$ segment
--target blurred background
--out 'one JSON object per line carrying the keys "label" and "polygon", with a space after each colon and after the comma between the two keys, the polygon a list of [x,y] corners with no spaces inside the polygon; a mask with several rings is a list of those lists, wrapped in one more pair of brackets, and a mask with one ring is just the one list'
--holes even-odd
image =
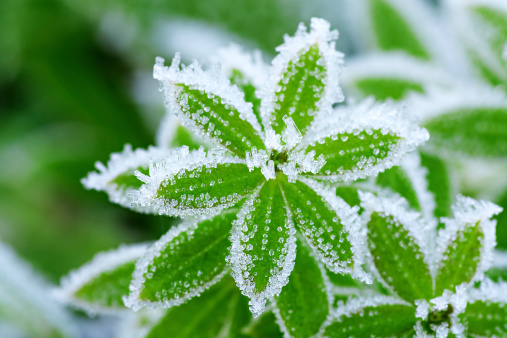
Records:
{"label": "blurred background", "polygon": [[[158,239],[176,221],[172,218],[140,215],[108,202],[107,194],[84,190],[79,180],[94,168],[94,161],[107,162],[110,153],[121,151],[126,142],[136,148],[154,144],[156,128],[164,113],[163,100],[156,81],[151,76],[156,55],[170,60],[176,51],[181,52],[184,62],[205,58],[234,41],[252,49],[261,49],[268,62],[286,33],[293,34],[301,20],[308,24],[311,17],[318,16],[326,19],[341,32],[337,48],[351,58],[360,50],[348,28],[341,0],[86,0],[1,0],[0,5],[0,242],[6,244],[48,281],[56,284],[62,276],[90,260],[95,253],[116,247],[120,244]],[[425,0],[434,7],[438,1]]]}

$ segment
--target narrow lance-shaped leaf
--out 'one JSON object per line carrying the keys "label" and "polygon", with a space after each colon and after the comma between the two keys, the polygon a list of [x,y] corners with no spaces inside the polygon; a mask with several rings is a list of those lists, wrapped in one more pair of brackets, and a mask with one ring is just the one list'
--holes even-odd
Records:
{"label": "narrow lance-shaped leaf", "polygon": [[458,284],[469,283],[486,271],[491,263],[495,241],[495,231],[496,221],[489,219],[494,215],[500,212],[501,208],[489,202],[481,201],[476,201],[470,198],[458,196],[457,202],[453,209],[455,219],[445,219],[445,228],[439,232],[438,243],[438,251],[441,258],[439,265],[435,283],[435,288],[436,295],[440,295],[445,290],[453,290]]}
{"label": "narrow lance-shaped leaf", "polygon": [[240,330],[248,323],[251,318],[248,308],[247,299],[239,292],[230,278],[223,278],[225,279],[204,292],[198,297],[196,297],[184,304],[167,310],[166,314],[148,330],[149,332],[143,337],[150,338],[160,338],[171,337],[180,338],[203,337],[244,337]]}
{"label": "narrow lance-shaped leaf", "polygon": [[330,24],[322,19],[312,18],[310,33],[302,23],[294,37],[285,36],[285,42],[276,49],[280,53],[273,61],[272,73],[263,91],[261,115],[265,126],[270,126],[277,134],[281,134],[285,127],[284,120],[288,117],[293,119],[297,128],[304,134],[318,112],[329,112],[332,104],[344,100],[338,82],[338,78],[343,56],[334,49],[334,41],[338,36],[337,31],[329,31]]}
{"label": "narrow lance-shaped leaf", "polygon": [[100,253],[95,256],[92,261],[72,272],[68,276],[63,278],[61,284],[60,288],[56,290],[55,295],[61,301],[72,306],[86,311],[91,314],[105,314],[114,313],[127,310],[123,301],[123,297],[129,294],[129,287],[137,260],[147,251],[148,244],[135,244],[137,245],[123,246],[116,250]]}
{"label": "narrow lance-shaped leaf", "polygon": [[406,199],[410,206],[413,210],[421,211],[421,207],[418,200],[417,195],[410,179],[407,174],[400,166],[396,166],[389,169],[379,174],[376,180],[376,184],[382,187],[388,188],[395,192],[399,194]]}
{"label": "narrow lance-shaped leaf", "polygon": [[144,174],[148,173],[150,162],[157,161],[167,158],[179,156],[189,150],[185,148],[181,148],[177,150],[170,150],[162,148],[149,147],[147,150],[141,149],[132,150],[131,146],[127,144],[122,153],[113,153],[106,166],[99,162],[96,163],[97,172],[90,172],[86,178],[81,181],[87,189],[93,189],[99,191],[104,191],[109,195],[110,201],[121,205],[128,208],[132,208],[137,211],[146,212],[153,212],[149,207],[133,206],[132,203],[131,193],[140,187],[144,183],[135,176],[135,172],[138,171]]}
{"label": "narrow lance-shaped leaf", "polygon": [[242,331],[250,337],[255,338],[262,338],[266,337],[275,338],[281,338],[285,336],[281,331],[279,326],[276,321],[276,317],[272,311],[265,311],[261,316],[255,319],[246,327]]}
{"label": "narrow lance-shaped leaf", "polygon": [[193,133],[186,127],[182,126],[178,118],[172,114],[167,113],[162,120],[157,131],[156,140],[157,146],[161,148],[176,148],[184,146],[188,146],[189,150],[197,150],[202,146],[206,149],[207,147],[206,142]]}
{"label": "narrow lance-shaped leaf", "polygon": [[133,198],[135,204],[144,207],[149,207],[161,214],[172,215],[190,215],[211,214],[219,212],[225,208],[230,207],[249,194],[265,179],[259,168],[250,172],[244,161],[237,158],[224,156],[220,153],[211,152],[205,153],[202,149],[178,156],[171,157],[163,161],[154,163],[149,170],[149,176],[137,172],[137,175],[145,184],[138,190]]}
{"label": "narrow lance-shaped leaf", "polygon": [[[260,124],[261,122],[260,112],[261,100],[258,91],[265,83],[267,79],[267,65],[263,62],[260,50],[250,54],[242,50],[240,46],[234,44],[220,50],[219,49],[217,57],[211,59],[221,65],[221,69],[225,76],[230,80],[231,84],[236,85],[244,94],[245,101],[252,103],[253,112]],[[261,128],[264,129],[264,127],[261,123]]]}
{"label": "narrow lance-shaped leaf", "polygon": [[279,296],[274,299],[276,300],[275,311],[279,323],[286,335],[293,337],[309,337],[318,333],[320,328],[328,316],[330,308],[330,297],[328,293],[326,282],[329,283],[325,275],[315,258],[311,256],[309,248],[298,240],[295,267],[291,274],[289,282],[282,290]]}
{"label": "narrow lance-shaped leaf", "polygon": [[415,307],[402,302],[398,299],[382,296],[374,296],[374,297],[363,299],[351,298],[346,304],[339,307],[329,317],[322,329],[321,335],[331,338],[344,338],[357,337],[357,338],[374,335],[376,337],[398,337],[411,336],[415,333],[413,328],[416,323],[415,311]]}
{"label": "narrow lance-shaped leaf", "polygon": [[333,119],[319,119],[315,122],[314,127],[297,149],[304,149],[305,154],[313,154],[316,158],[323,156],[326,162],[314,176],[319,178],[334,181],[348,181],[373,175],[399,163],[404,154],[414,149],[429,138],[427,131],[410,122],[396,110],[386,105],[375,105],[374,100],[366,100],[357,106],[342,108],[336,111]]}
{"label": "narrow lance-shaped leaf", "polygon": [[434,155],[424,152],[420,152],[421,165],[427,170],[426,178],[428,191],[433,195],[435,208],[434,209],[434,215],[438,220],[442,217],[447,217],[451,215],[451,207],[453,194],[450,173],[444,160],[436,155]]}
{"label": "narrow lance-shaped leaf", "polygon": [[285,196],[299,228],[317,257],[334,273],[348,273],[361,280],[369,281],[369,276],[365,274],[361,267],[364,259],[361,247],[364,245],[365,235],[358,218],[357,211],[358,207],[352,208],[335,195],[333,190],[327,190],[318,183],[308,180],[291,183],[287,182],[286,177],[282,184]]}
{"label": "narrow lance-shaped leaf", "polygon": [[209,71],[204,72],[198,63],[194,63],[180,71],[179,55],[176,55],[170,67],[163,67],[164,59],[158,58],[154,70],[154,77],[162,83],[169,112],[176,114],[183,125],[212,143],[224,147],[242,158],[253,145],[259,149],[263,149],[264,145],[259,135],[261,128],[252,110],[252,104],[244,101],[244,95],[238,88],[231,85],[228,79],[224,77],[216,67]]}
{"label": "narrow lance-shaped leaf", "polygon": [[426,259],[427,250],[425,250],[427,243],[425,237],[427,232],[435,231],[430,227],[426,226],[418,213],[410,212],[403,210],[403,200],[399,201],[387,199],[376,198],[371,194],[367,193],[362,195],[364,209],[371,213],[367,224],[368,232],[368,245],[375,268],[382,279],[389,286],[402,298],[410,302],[419,299],[431,299],[433,295],[433,280]]}
{"label": "narrow lance-shaped leaf", "polygon": [[227,270],[225,261],[230,243],[228,237],[236,212],[226,212],[212,218],[194,219],[188,219],[182,224],[169,230],[160,240],[150,247],[146,254],[137,262],[130,288],[130,294],[125,300],[125,304],[135,310],[145,306],[152,308],[157,307],[169,307],[183,303],[189,299],[198,295],[222,278]]}
{"label": "narrow lance-shaped leaf", "polygon": [[467,323],[467,328],[468,334],[474,337],[503,337],[507,335],[507,284],[502,281],[498,283],[494,283],[487,279],[481,283],[480,289],[472,289],[469,302],[464,313],[460,315],[461,320]]}
{"label": "narrow lance-shaped leaf", "polygon": [[233,227],[231,238],[232,246],[228,260],[233,270],[232,275],[243,294],[250,298],[250,308],[255,318],[263,312],[267,299],[279,294],[283,286],[287,284],[289,276],[293,268],[296,254],[295,231],[291,215],[286,206],[279,184],[276,180],[268,180],[243,206]]}

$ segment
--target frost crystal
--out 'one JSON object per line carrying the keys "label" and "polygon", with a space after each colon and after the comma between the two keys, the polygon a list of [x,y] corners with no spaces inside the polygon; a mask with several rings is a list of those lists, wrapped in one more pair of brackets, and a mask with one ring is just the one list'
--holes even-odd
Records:
{"label": "frost crystal", "polygon": [[430,305],[426,300],[422,299],[420,300],[415,300],[414,304],[416,305],[416,317],[425,320],[427,320],[429,314],[430,306]]}

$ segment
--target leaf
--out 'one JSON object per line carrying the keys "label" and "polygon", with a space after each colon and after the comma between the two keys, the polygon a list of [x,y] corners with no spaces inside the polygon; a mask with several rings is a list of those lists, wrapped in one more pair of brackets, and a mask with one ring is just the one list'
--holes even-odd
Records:
{"label": "leaf", "polygon": [[156,140],[157,146],[164,149],[167,148],[176,148],[184,146],[188,146],[189,150],[196,150],[203,146],[207,151],[205,141],[195,135],[187,128],[181,125],[177,117],[169,113],[164,116],[157,131]]}
{"label": "leaf", "polygon": [[281,326],[286,334],[292,337],[309,337],[318,333],[329,312],[330,306],[330,301],[327,290],[326,281],[324,277],[325,272],[321,268],[309,251],[301,241],[298,241],[296,259],[294,269],[291,274],[289,282],[282,290],[279,296],[275,297],[275,313]]}
{"label": "leaf", "polygon": [[267,299],[279,294],[281,290],[288,282],[288,278],[294,266],[294,261],[296,254],[296,246],[295,231],[291,215],[285,204],[281,189],[277,180],[269,180],[245,203],[238,214],[238,218],[234,223],[231,238],[232,245],[228,259],[233,271],[232,275],[243,294],[250,298],[250,309],[255,318],[263,312]]}
{"label": "leaf", "polygon": [[398,337],[413,333],[413,328],[416,323],[415,312],[415,307],[409,305],[401,302],[395,298],[380,296],[376,296],[367,299],[355,298],[350,299],[346,305],[337,308],[335,312],[329,317],[322,330],[321,334],[329,338],[338,337],[348,338],[351,337],[363,337],[372,335],[374,333],[375,337]]}
{"label": "leaf", "polygon": [[299,229],[318,258],[329,269],[335,273],[350,274],[361,280],[368,280],[368,276],[364,272],[361,267],[364,259],[362,249],[364,232],[359,221],[356,208],[351,208],[331,190],[327,190],[317,183],[311,180],[299,181],[290,184],[287,179],[279,176],[280,180],[285,179],[282,183],[284,194]]}
{"label": "leaf", "polygon": [[405,171],[399,166],[395,166],[379,174],[376,180],[376,184],[382,187],[389,188],[393,191],[399,194],[406,199],[410,207],[418,211],[421,211],[421,207],[419,203],[418,197],[412,185],[412,182]]}
{"label": "leaf", "polygon": [[419,299],[431,299],[433,295],[433,281],[427,261],[425,248],[426,242],[424,238],[426,232],[433,230],[424,226],[419,214],[403,210],[400,202],[395,200],[376,198],[370,193],[362,195],[364,209],[372,213],[367,224],[368,232],[368,245],[375,268],[382,280],[394,290],[400,297],[409,302]]}
{"label": "leaf", "polygon": [[263,62],[261,52],[257,51],[251,54],[243,51],[241,47],[232,43],[231,45],[218,51],[218,55],[211,59],[215,62],[220,63],[222,72],[230,80],[231,84],[235,85],[244,93],[246,102],[252,103],[253,107],[253,112],[261,126],[262,131],[264,127],[261,123],[260,109],[261,101],[258,91],[266,82],[268,69],[267,65]]}
{"label": "leaf", "polygon": [[490,280],[486,279],[481,284],[479,289],[472,289],[470,292],[470,299],[464,313],[460,314],[459,318],[467,324],[468,334],[474,337],[504,337],[507,333],[507,328],[505,324],[507,321],[507,284],[503,282],[494,283]]}
{"label": "leaf", "polygon": [[51,297],[51,285],[29,265],[20,259],[10,247],[0,242],[0,326],[7,329],[11,326],[20,337],[78,337],[78,332],[72,321],[71,315]]}
{"label": "leaf", "polygon": [[169,309],[165,315],[149,330],[145,337],[148,338],[158,338],[173,337],[177,338],[196,337],[247,337],[241,331],[242,327],[246,325],[250,319],[247,301],[239,292],[230,278],[226,278],[208,290],[201,295],[180,306]]}
{"label": "leaf", "polygon": [[[343,186],[338,186],[336,189],[336,195],[342,199],[350,206],[359,206],[360,204],[360,200],[358,192],[358,188],[354,186],[349,186],[341,185]],[[363,211],[361,210],[358,212],[360,213]]]}
{"label": "leaf", "polygon": [[451,208],[453,192],[452,191],[450,174],[447,165],[443,159],[436,155],[434,155],[421,151],[420,156],[421,165],[427,170],[426,178],[428,191],[433,195],[435,207],[433,215],[438,219],[441,217],[447,217],[451,215]]}
{"label": "leaf", "polygon": [[440,230],[437,245],[437,252],[440,258],[435,284],[435,294],[440,295],[445,290],[453,290],[457,286],[463,283],[469,283],[478,278],[489,268],[495,244],[495,222],[489,219],[494,215],[500,212],[502,209],[490,202],[478,201],[458,195],[456,204],[453,208],[455,219],[444,219],[445,229]]}
{"label": "leaf", "polygon": [[447,91],[430,91],[426,97],[420,96],[412,96],[407,103],[412,108],[414,116],[418,116],[422,120],[421,124],[431,133],[431,139],[427,145],[427,150],[437,154],[455,153],[469,156],[490,157],[505,157],[507,153],[507,101],[504,91],[485,86],[460,87]]}
{"label": "leaf", "polygon": [[330,25],[326,20],[312,18],[310,33],[301,23],[294,37],[286,37],[283,45],[276,48],[279,54],[273,61],[272,73],[266,85],[262,95],[261,115],[265,126],[270,126],[277,134],[281,134],[285,126],[284,120],[289,117],[293,119],[297,127],[304,135],[317,113],[322,112],[329,112],[333,103],[343,101],[343,96],[338,84],[338,75],[343,62],[342,55],[335,50],[334,43],[338,36],[337,31],[330,31]]}
{"label": "leaf", "polygon": [[297,149],[304,149],[305,154],[312,154],[316,157],[323,156],[326,162],[315,175],[316,178],[334,181],[350,181],[376,174],[400,162],[402,156],[430,138],[427,131],[411,123],[397,111],[386,105],[376,105],[373,100],[367,100],[356,106],[338,109],[332,119],[320,119],[315,122],[312,130],[298,147]]}
{"label": "leaf", "polygon": [[272,311],[266,311],[259,317],[251,322],[252,323],[242,330],[250,337],[257,338],[271,337],[269,338],[280,338],[284,337],[283,333],[280,330],[279,326],[276,321],[276,317]]}
{"label": "leaf", "polygon": [[149,176],[138,173],[138,178],[145,183],[133,196],[134,203],[144,208],[148,207],[160,214],[171,215],[192,215],[215,214],[226,208],[230,207],[249,194],[265,179],[260,169],[255,169],[251,172],[241,159],[226,156],[222,153],[210,151],[206,153],[201,149],[188,153],[182,152],[163,161],[157,162],[150,167]]}
{"label": "leaf", "polygon": [[95,164],[98,172],[90,172],[86,178],[82,179],[82,184],[88,189],[93,189],[99,191],[105,191],[109,196],[110,201],[141,212],[151,212],[150,208],[144,208],[140,206],[133,206],[132,203],[131,193],[142,186],[143,182],[138,179],[135,175],[136,170],[147,175],[150,162],[164,159],[169,157],[176,156],[180,153],[189,151],[182,148],[179,150],[172,150],[150,147],[147,150],[141,149],[132,150],[131,146],[127,144],[121,153],[112,153],[110,159],[106,166],[99,162]]}
{"label": "leaf", "polygon": [[433,65],[404,54],[396,53],[384,53],[361,57],[356,58],[347,63],[347,68],[343,76],[343,83],[344,87],[357,97],[364,98],[372,96],[377,100],[383,101],[390,99],[398,101],[405,98],[412,93],[425,93],[430,86],[444,89],[452,85],[452,81],[449,79],[447,74]]}
{"label": "leaf", "polygon": [[252,111],[252,105],[244,101],[244,95],[238,88],[231,85],[228,79],[221,75],[218,69],[213,69],[207,72],[203,71],[198,63],[194,63],[180,70],[180,60],[178,54],[170,67],[163,66],[164,59],[158,58],[154,70],[154,77],[162,83],[166,100],[167,108],[178,117],[183,125],[209,142],[225,148],[237,155],[243,157],[250,148],[255,146],[259,149],[264,149],[264,144],[259,135],[261,128]]}
{"label": "leaf", "polygon": [[496,232],[497,248],[505,250],[507,249],[507,190],[502,193],[502,194],[496,202],[500,206],[502,207],[504,211],[500,213],[495,217],[497,221]]}
{"label": "leaf", "polygon": [[136,244],[128,246],[122,246],[118,249],[97,254],[92,260],[62,279],[60,288],[56,292],[56,297],[61,301],[72,306],[85,311],[91,315],[117,313],[126,310],[122,297],[128,295],[129,291],[129,287],[137,260],[147,251],[148,244]]}
{"label": "leaf", "polygon": [[232,223],[235,218],[235,212],[229,211],[212,218],[186,219],[181,225],[171,228],[161,239],[151,246],[145,255],[137,262],[130,288],[130,294],[125,300],[125,304],[132,309],[137,310],[146,306],[152,308],[161,307],[166,308],[181,304],[198,295],[222,278],[227,271],[225,259],[227,255],[229,243],[228,238]]}

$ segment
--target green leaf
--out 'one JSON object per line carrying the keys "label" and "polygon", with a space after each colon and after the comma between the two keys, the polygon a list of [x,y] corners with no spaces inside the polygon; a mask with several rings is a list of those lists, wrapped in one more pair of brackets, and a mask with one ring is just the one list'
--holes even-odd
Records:
{"label": "green leaf", "polygon": [[206,154],[201,150],[189,153],[179,153],[172,157],[160,162],[155,163],[147,176],[138,173],[138,177],[146,183],[134,194],[135,203],[145,208],[149,207],[161,214],[172,215],[187,215],[212,214],[232,206],[249,194],[264,180],[264,176],[258,168],[251,170],[241,160],[210,152]]}
{"label": "green leaf", "polygon": [[135,267],[136,262],[146,251],[149,245],[143,244],[123,246],[118,249],[97,254],[92,261],[72,272],[66,277],[62,279],[61,286],[57,291],[56,295],[60,300],[77,308],[84,310],[92,315],[97,313],[102,314],[107,314],[127,310],[124,305],[123,297],[129,295],[129,287]]}
{"label": "green leaf", "polygon": [[297,226],[318,258],[333,272],[342,274],[346,273],[351,274],[356,278],[368,279],[360,267],[363,261],[363,257],[359,248],[361,239],[360,226],[356,208],[351,208],[331,190],[327,190],[317,183],[309,180],[289,183],[286,177],[279,175],[286,199],[296,221]]}
{"label": "green leaf", "polygon": [[395,299],[382,296],[377,296],[371,300],[367,299],[350,299],[345,306],[339,307],[325,325],[322,331],[323,335],[330,338],[337,338],[364,337],[373,335],[376,337],[398,337],[413,333],[413,328],[416,323],[415,311],[415,307],[401,303]]}
{"label": "green leaf", "polygon": [[203,72],[198,64],[193,64],[180,71],[179,59],[177,55],[170,67],[163,67],[163,59],[158,59],[154,72],[154,77],[162,82],[168,106],[171,112],[174,112],[184,126],[188,128],[198,135],[206,138],[212,143],[222,146],[239,156],[244,157],[246,152],[252,147],[264,150],[264,144],[259,135],[261,128],[252,111],[252,105],[244,101],[244,95],[238,88],[231,85],[228,79],[216,72]]}
{"label": "green leaf", "polygon": [[230,278],[225,278],[223,281],[215,285],[201,295],[180,306],[169,309],[165,315],[149,330],[145,337],[148,338],[163,338],[168,337],[183,338],[206,337],[247,337],[241,331],[242,327],[246,325],[250,319],[250,315],[248,309],[247,299],[241,295]]}
{"label": "green leaf", "polygon": [[420,206],[417,194],[408,175],[400,166],[396,166],[389,169],[379,174],[376,180],[376,184],[382,187],[389,188],[393,191],[399,194],[406,199],[410,206],[412,208],[418,211],[421,211],[421,206]]}
{"label": "green leaf", "polygon": [[470,283],[489,268],[489,257],[493,254],[493,250],[496,243],[495,238],[495,222],[489,219],[500,212],[501,208],[489,202],[481,201],[476,201],[470,198],[458,196],[456,205],[453,209],[456,219],[445,219],[445,229],[439,232],[437,252],[441,257],[435,280],[435,295],[441,295],[445,289],[453,291],[455,287],[464,283]]}
{"label": "green leaf", "polygon": [[253,112],[255,115],[259,124],[261,124],[261,130],[265,129],[261,123],[260,109],[261,104],[261,100],[256,93],[257,89],[251,80],[247,78],[245,74],[238,69],[233,69],[230,79],[231,83],[237,86],[244,93],[245,97],[245,101],[252,103],[253,108]]}
{"label": "green leaf", "polygon": [[400,12],[400,9],[393,5],[393,1],[381,0],[368,0],[370,9],[371,22],[372,30],[372,34],[375,34],[374,38],[378,48],[384,51],[394,51],[401,50],[417,58],[428,60],[431,58],[430,54],[426,49],[425,43],[421,40],[414,26],[414,22],[409,21],[410,19]]}
{"label": "green leaf", "polygon": [[460,318],[468,324],[468,334],[474,337],[491,337],[495,336],[500,337],[507,335],[507,328],[505,324],[507,321],[507,307],[505,303],[501,303],[490,301],[477,301],[468,304],[464,314],[460,315]]}
{"label": "green leaf", "polygon": [[236,212],[228,211],[212,218],[188,219],[179,226],[171,228],[159,241],[155,243],[141,259],[137,262],[130,288],[130,294],[124,303],[135,310],[145,306],[154,307],[169,307],[183,303],[189,299],[198,295],[222,278],[227,271],[225,258],[228,252],[227,248],[230,244],[228,238]]}
{"label": "green leaf", "polygon": [[275,310],[285,332],[292,337],[309,337],[318,333],[329,312],[330,304],[325,282],[322,271],[314,257],[312,257],[308,248],[300,241],[298,241],[296,259],[294,269],[291,274],[289,283],[283,289],[279,296],[275,297],[277,311]]}
{"label": "green leaf", "polygon": [[286,39],[285,43],[277,49],[280,53],[273,61],[273,73],[277,74],[268,81],[267,88],[275,89],[273,93],[266,93],[262,103],[263,104],[262,115],[265,126],[270,125],[276,134],[281,134],[285,127],[285,121],[288,117],[292,118],[296,126],[304,136],[317,113],[330,110],[333,103],[344,100],[338,84],[338,73],[342,62],[342,55],[335,51],[333,42],[337,37],[337,31],[329,31],[330,24],[322,19],[312,18],[310,32],[306,32],[306,27],[301,24],[294,37]]}
{"label": "green leaf", "polygon": [[[348,205],[353,206],[359,206],[360,204],[360,200],[358,192],[358,188],[357,188],[353,186],[347,186],[341,185],[343,186],[338,186],[336,189],[336,195],[345,201]],[[360,213],[362,212],[360,209]]]}
{"label": "green leaf", "polygon": [[361,93],[363,97],[373,96],[377,100],[384,101],[388,99],[399,100],[403,99],[408,93],[413,92],[424,93],[424,88],[420,83],[403,79],[392,78],[370,77],[371,78],[358,79],[355,84],[355,86]]}
{"label": "green leaf", "polygon": [[496,202],[496,203],[505,210],[495,217],[497,221],[496,232],[497,248],[505,250],[507,249],[507,190],[503,192],[503,193]]}
{"label": "green leaf", "polygon": [[283,286],[288,283],[288,278],[293,268],[296,254],[295,231],[291,216],[286,206],[282,192],[277,180],[269,180],[243,206],[233,227],[231,238],[232,246],[228,259],[233,271],[232,275],[244,295],[250,298],[250,307],[254,317],[259,316],[264,309],[267,299],[279,294]]}
{"label": "green leaf", "polygon": [[423,121],[423,126],[430,132],[431,136],[430,146],[446,149],[473,156],[492,157],[507,157],[507,105],[503,104],[498,106],[494,104],[487,104],[473,108],[463,107],[445,111],[441,114]]}
{"label": "green leaf", "polygon": [[167,113],[160,123],[156,137],[156,144],[161,148],[176,148],[184,146],[188,146],[190,150],[196,150],[203,146],[206,150],[207,146],[204,141],[196,135],[195,135],[187,128],[181,125],[180,121],[173,114]]}
{"label": "green leaf", "polygon": [[434,216],[438,219],[442,217],[449,217],[451,213],[452,196],[451,179],[447,165],[443,159],[436,155],[434,155],[421,151],[420,154],[421,164],[427,171],[426,180],[428,185],[428,189],[433,195],[435,202]]}
{"label": "green leaf", "polygon": [[367,224],[368,232],[368,245],[375,268],[382,279],[389,286],[402,298],[410,302],[419,299],[431,299],[433,295],[433,281],[425,258],[425,254],[421,246],[425,244],[421,238],[426,230],[417,218],[418,214],[400,210],[400,206],[396,205],[397,201],[376,198],[369,194],[362,197],[366,209],[372,212]]}
{"label": "green leaf", "polygon": [[285,337],[281,331],[279,326],[276,321],[276,317],[272,311],[266,311],[259,317],[251,322],[252,323],[242,330],[250,337],[257,338],[271,337],[269,338],[280,338]]}

